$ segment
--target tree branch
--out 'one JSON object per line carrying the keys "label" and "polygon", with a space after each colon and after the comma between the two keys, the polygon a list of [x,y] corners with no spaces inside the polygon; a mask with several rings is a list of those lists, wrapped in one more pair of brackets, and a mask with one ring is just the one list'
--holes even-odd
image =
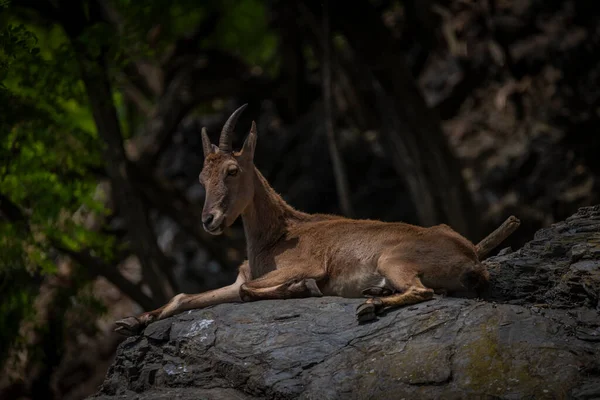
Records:
{"label": "tree branch", "polygon": [[151,116],[152,110],[152,106],[150,102],[138,87],[137,87],[123,74],[119,74],[118,82],[119,82],[124,94],[126,95],[129,100],[133,103],[140,113],[147,117]]}
{"label": "tree branch", "polygon": [[503,224],[478,243],[476,246],[476,250],[479,260],[481,260],[491,252],[495,248],[502,242],[512,234],[520,225],[520,220],[514,216],[510,216]]}
{"label": "tree branch", "polygon": [[98,258],[91,255],[89,250],[74,251],[67,248],[54,239],[52,242],[53,247],[71,258],[83,267],[86,268],[89,275],[93,276],[97,275],[105,278],[119,289],[124,294],[141,306],[144,310],[148,311],[159,307],[162,303],[156,301],[148,296],[136,285],[123,276],[117,268],[113,265],[107,264]]}

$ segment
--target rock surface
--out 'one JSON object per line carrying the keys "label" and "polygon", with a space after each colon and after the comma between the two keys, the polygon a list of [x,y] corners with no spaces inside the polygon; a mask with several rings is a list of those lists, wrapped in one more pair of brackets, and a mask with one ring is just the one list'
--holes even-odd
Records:
{"label": "rock surface", "polygon": [[600,206],[582,209],[569,219],[537,233],[533,240],[517,252],[505,251],[487,261],[494,280],[489,301],[437,297],[429,302],[388,312],[372,323],[360,325],[355,321],[354,309],[362,300],[331,297],[221,305],[202,310],[188,312],[150,325],[141,336],[129,338],[119,346],[116,359],[95,398],[102,399],[374,399],[492,398],[496,399],[559,398],[591,399],[600,397]]}

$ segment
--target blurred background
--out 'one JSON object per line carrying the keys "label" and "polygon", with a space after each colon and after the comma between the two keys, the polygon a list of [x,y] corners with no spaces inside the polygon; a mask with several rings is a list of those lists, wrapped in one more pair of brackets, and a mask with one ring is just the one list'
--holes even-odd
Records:
{"label": "blurred background", "polygon": [[217,238],[204,232],[199,221],[205,195],[197,179],[203,163],[200,129],[205,125],[214,143],[227,116],[244,102],[250,104],[238,123],[233,147],[240,148],[253,120],[257,121],[259,137],[255,160],[258,168],[291,205],[303,211],[431,225],[446,222],[476,243],[512,213],[523,223],[506,244],[516,248],[532,238],[534,231],[571,215],[578,207],[598,203],[600,104],[600,23],[594,1],[514,0],[359,0],[353,1],[193,0],[0,0],[0,366],[0,399],[80,399],[96,392],[123,338],[112,332],[114,320],[160,306],[177,292],[199,292],[231,283],[246,252],[241,220]]}

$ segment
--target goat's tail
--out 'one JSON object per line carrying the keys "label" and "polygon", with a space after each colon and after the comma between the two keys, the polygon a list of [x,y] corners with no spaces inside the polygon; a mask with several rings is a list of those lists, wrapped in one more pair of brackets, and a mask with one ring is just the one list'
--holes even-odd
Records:
{"label": "goat's tail", "polygon": [[503,224],[478,243],[475,247],[477,255],[480,261],[491,252],[495,248],[509,236],[518,228],[520,224],[520,220],[514,216],[510,216]]}

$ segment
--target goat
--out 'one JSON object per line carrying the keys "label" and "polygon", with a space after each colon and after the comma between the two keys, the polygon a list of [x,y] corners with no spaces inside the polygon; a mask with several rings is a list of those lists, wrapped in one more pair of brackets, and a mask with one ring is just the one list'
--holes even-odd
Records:
{"label": "goat", "polygon": [[247,241],[247,259],[240,267],[236,281],[231,285],[199,294],[178,294],[161,308],[116,322],[116,331],[126,335],[136,335],[148,324],[186,310],[202,308],[220,303],[319,296],[368,297],[355,311],[359,322],[372,320],[384,309],[427,301],[436,293],[458,294],[481,291],[488,285],[489,273],[479,261],[517,228],[521,222],[512,216],[499,228],[476,246],[448,226],[444,224],[426,228],[403,223],[389,223],[373,220],[355,220],[333,215],[309,214],[294,209],[277,194],[254,165],[254,156],[257,139],[257,129],[254,120],[241,152],[232,151],[231,135],[245,104],[230,115],[222,129],[218,147],[210,142],[205,127],[201,131],[205,160],[199,179],[207,192],[201,219],[204,229],[211,234],[218,235],[241,215]]}

